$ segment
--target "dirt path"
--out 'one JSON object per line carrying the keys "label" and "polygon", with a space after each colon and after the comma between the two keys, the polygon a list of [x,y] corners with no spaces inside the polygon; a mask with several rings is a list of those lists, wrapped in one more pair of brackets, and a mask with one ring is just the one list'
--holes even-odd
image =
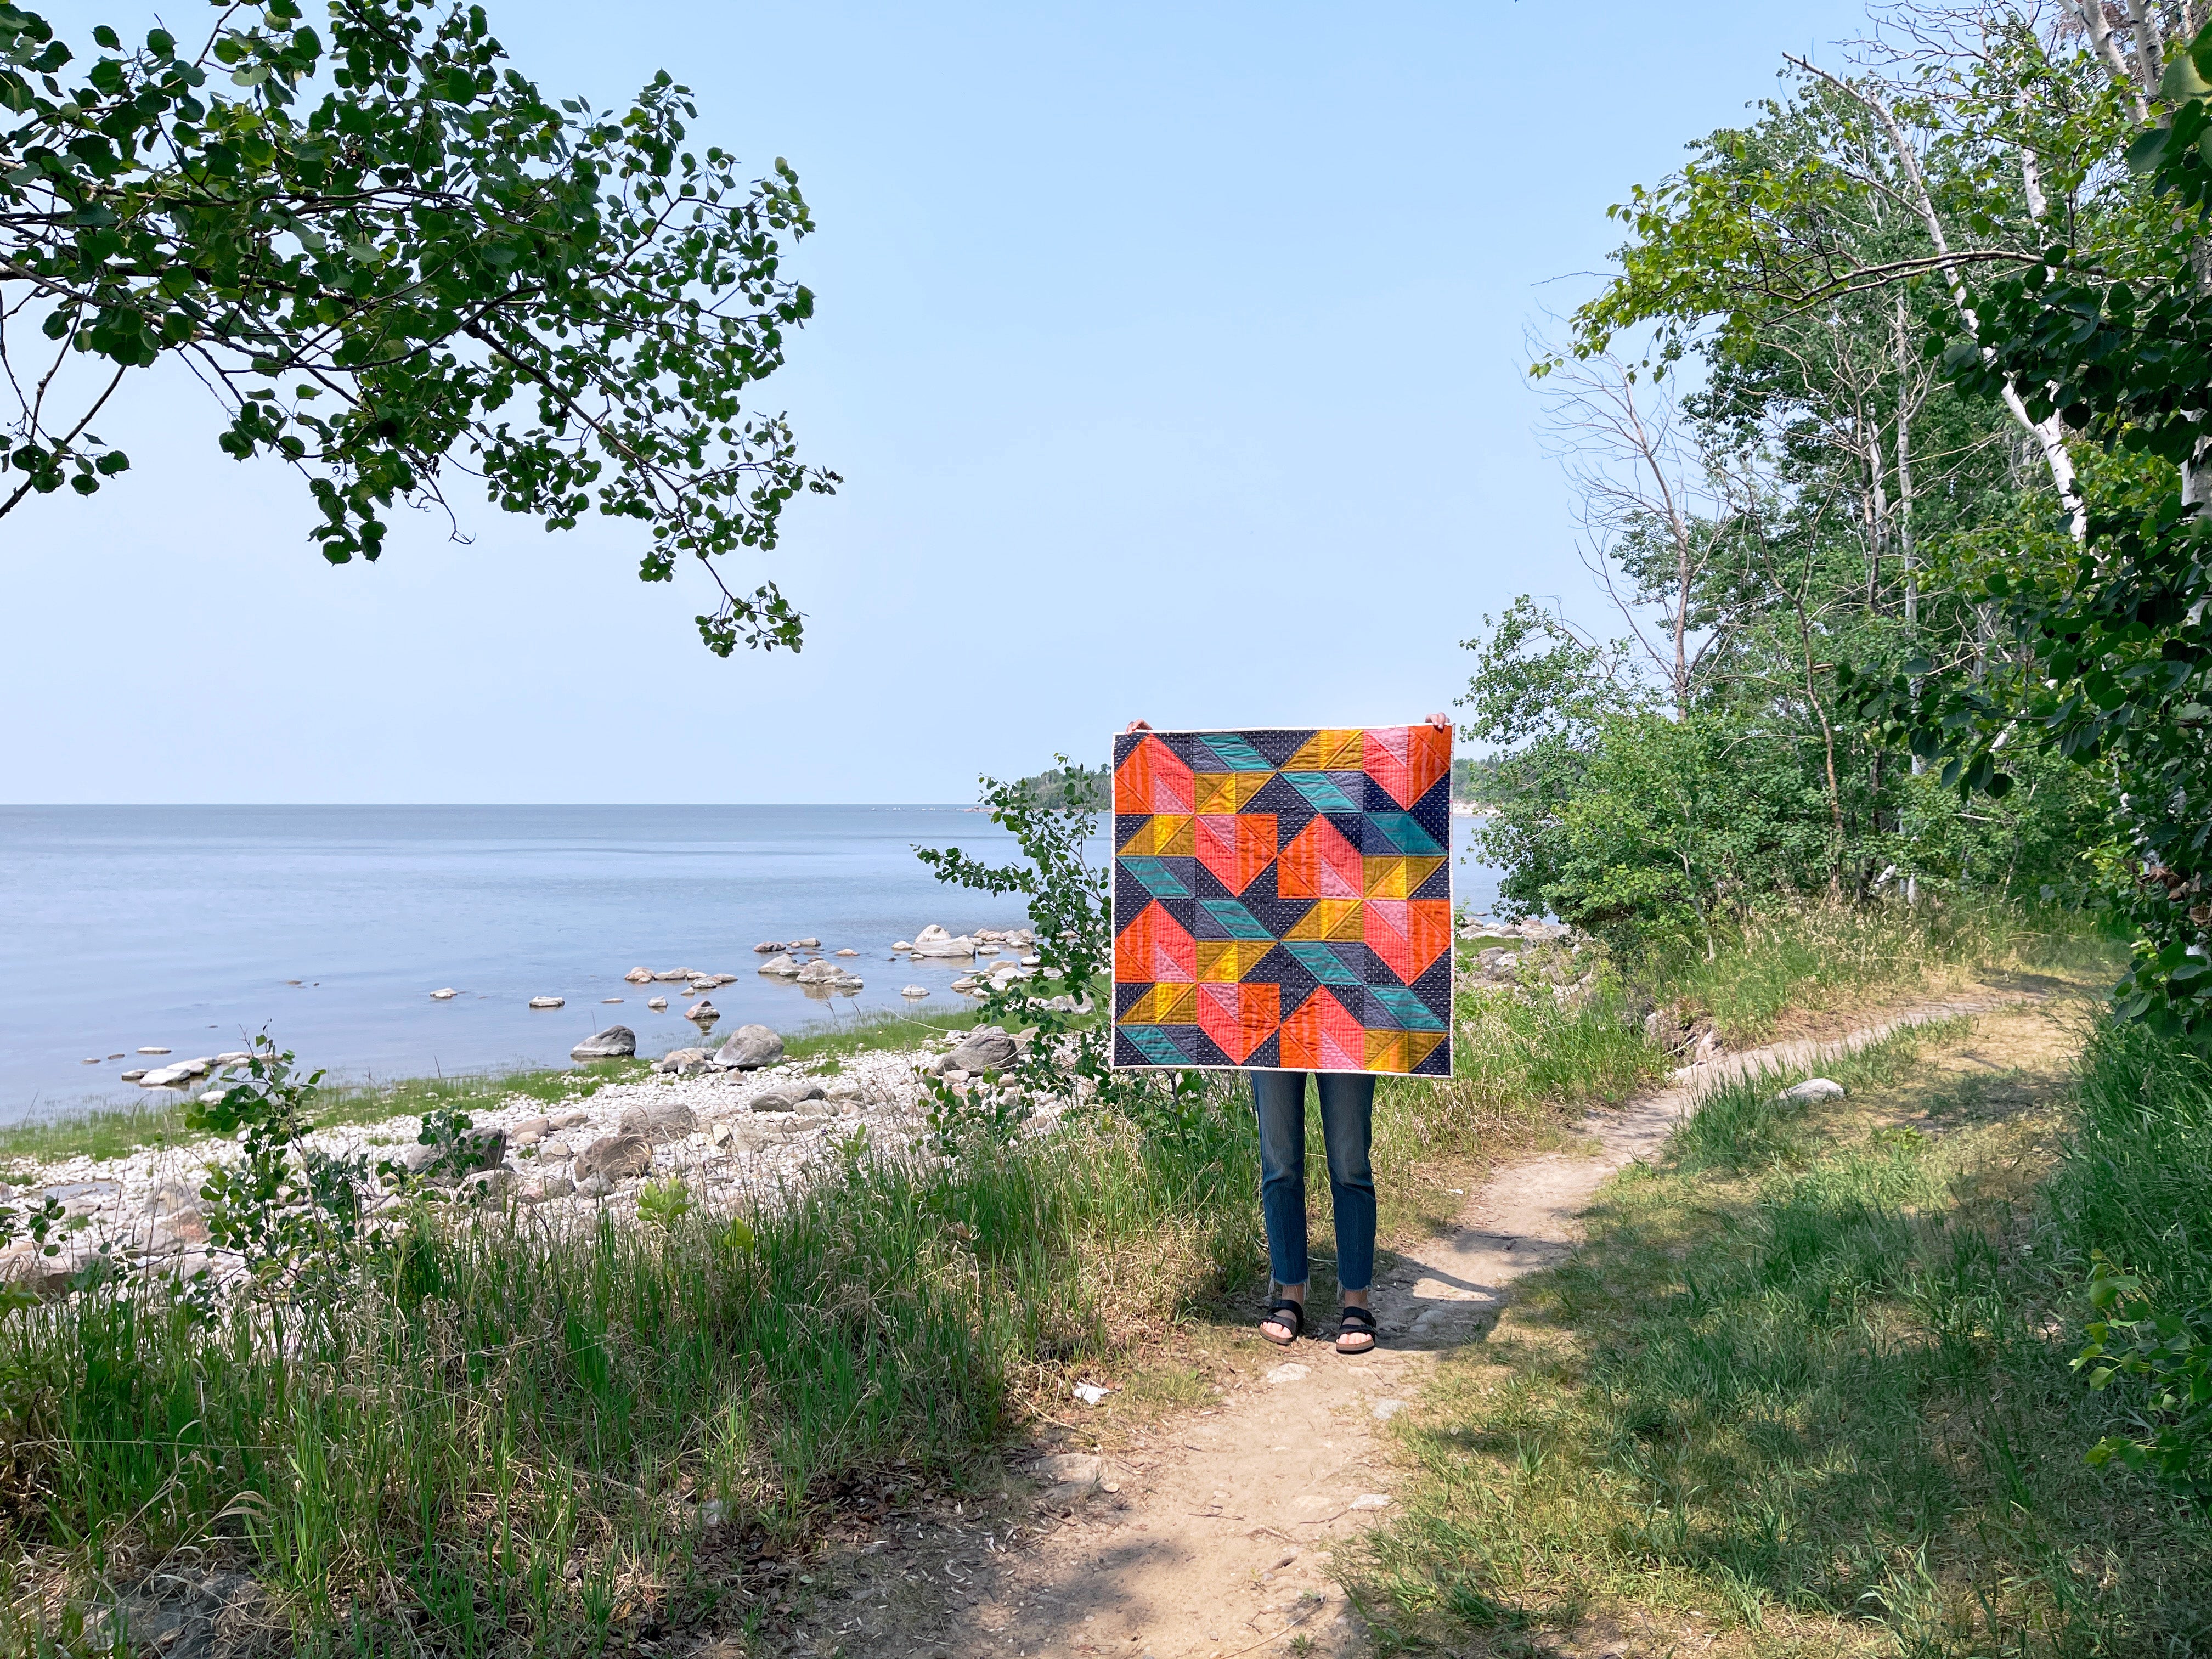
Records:
{"label": "dirt path", "polygon": [[1102,1458],[1062,1457],[1042,1478],[1071,1477],[1046,1495],[1014,1548],[988,1522],[901,1525],[839,1575],[838,1594],[802,1615],[798,1650],[856,1656],[1128,1656],[1130,1659],[1220,1659],[1272,1652],[1303,1635],[1304,1653],[1346,1656],[1364,1647],[1362,1629],[1329,1572],[1334,1547],[1389,1511],[1390,1462],[1378,1430],[1422,1389],[1439,1355],[1487,1334],[1515,1280],[1569,1254],[1590,1200],[1613,1172],[1656,1152],[1704,1087],[1758,1068],[1807,1069],[1904,1028],[2026,1000],[1984,997],[1916,1006],[1835,1041],[1784,1042],[1677,1071],[1668,1084],[1620,1109],[1589,1113],[1579,1126],[1591,1149],[1540,1157],[1505,1169],[1469,1198],[1455,1231],[1412,1255],[1398,1255],[1374,1289],[1384,1341],[1369,1356],[1343,1358],[1318,1337],[1276,1351],[1252,1333],[1235,1353],[1241,1376],[1216,1407],[1167,1419],[1121,1454]]}

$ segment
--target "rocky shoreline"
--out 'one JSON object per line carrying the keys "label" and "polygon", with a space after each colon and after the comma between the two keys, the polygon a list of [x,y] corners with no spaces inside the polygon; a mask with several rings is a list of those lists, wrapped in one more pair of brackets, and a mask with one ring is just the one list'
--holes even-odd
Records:
{"label": "rocky shoreline", "polygon": [[[523,1207],[556,1227],[635,1217],[639,1193],[647,1182],[680,1178],[695,1200],[726,1211],[772,1201],[799,1183],[831,1149],[864,1131],[872,1149],[894,1154],[911,1147],[925,1128],[928,1079],[941,1077],[963,1091],[1000,1086],[988,1074],[1009,1065],[1027,1039],[989,1027],[950,1035],[909,1049],[843,1054],[833,1060],[786,1060],[781,1039],[763,1027],[744,1027],[724,1045],[750,1044],[750,1064],[719,1066],[700,1050],[678,1050],[642,1079],[603,1084],[580,1073],[570,1106],[519,1095],[471,1115],[471,1173],[441,1182],[462,1198]],[[0,1196],[18,1206],[52,1197],[77,1224],[58,1256],[43,1256],[27,1237],[0,1251],[0,1282],[41,1294],[62,1294],[102,1254],[129,1270],[191,1275],[205,1267],[219,1280],[243,1272],[239,1257],[212,1247],[199,1194],[210,1168],[229,1156],[231,1143],[216,1139],[102,1159],[78,1157],[49,1162]],[[440,1149],[421,1146],[416,1115],[318,1132],[307,1143],[325,1153],[424,1168]],[[1042,1130],[1056,1121],[1063,1103],[1037,1099],[1031,1127]],[[370,1200],[372,1214],[401,1200],[389,1192]]]}
{"label": "rocky shoreline", "polygon": [[[1042,970],[1036,934],[1029,927],[979,928],[958,935],[933,923],[889,946],[889,962],[950,963],[1002,957],[951,981],[950,991],[977,1000],[1014,980],[1030,978]],[[865,988],[865,981],[846,964],[862,954],[850,945],[827,951],[820,936],[755,944],[757,975],[795,985],[812,1001],[853,995]],[[135,1052],[149,1062],[123,1070],[118,1079],[149,1091],[191,1089],[226,1065],[244,1063],[243,1052],[171,1060],[171,1048],[146,1045]],[[682,1013],[707,1035],[723,1017],[710,1000],[712,992],[739,981],[738,974],[684,967],[657,969],[639,964],[620,976],[625,983],[645,989],[659,985],[681,986],[683,996],[699,999]],[[592,1047],[608,1035],[602,1031],[572,1049],[573,1059],[628,1057],[635,1047]],[[553,1012],[567,1006],[567,995],[548,992],[526,998],[529,1009]],[[898,994],[910,1003],[931,997],[929,988],[909,983]],[[428,992],[431,1001],[453,1001],[464,993],[447,985]],[[664,1012],[671,1004],[667,994],[652,994],[645,1001],[647,1010]],[[602,1005],[620,1006],[623,996],[599,997]],[[108,1061],[133,1058],[124,1052],[107,1054]],[[101,1063],[95,1055],[82,1062],[88,1066]]]}

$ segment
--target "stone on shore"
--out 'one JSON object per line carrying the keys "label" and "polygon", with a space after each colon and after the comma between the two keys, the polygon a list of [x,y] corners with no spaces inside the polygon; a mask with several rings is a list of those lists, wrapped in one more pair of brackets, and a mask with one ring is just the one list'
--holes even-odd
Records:
{"label": "stone on shore", "polygon": [[622,1113],[617,1127],[617,1134],[638,1137],[648,1142],[665,1142],[676,1140],[697,1131],[698,1122],[696,1113],[688,1106],[679,1103],[663,1103],[632,1108]]}
{"label": "stone on shore", "polygon": [[654,978],[653,971],[641,965],[634,968],[623,975],[626,981],[641,985],[651,982]]}
{"label": "stone on shore", "polygon": [[756,953],[768,955],[781,952],[787,948],[783,942],[763,941],[756,945],[753,948]]}
{"label": "stone on shore", "polygon": [[910,954],[917,959],[972,958],[976,952],[976,942],[969,937],[944,935],[940,928],[936,938],[917,937]]}
{"label": "stone on shore", "polygon": [[658,1073],[687,1075],[705,1070],[712,1064],[713,1054],[708,1048],[680,1048],[672,1051],[655,1062],[653,1069]]}
{"label": "stone on shore", "polygon": [[696,976],[696,970],[687,968],[659,971],[651,975],[655,981],[673,982],[686,981]]}
{"label": "stone on shore", "polygon": [[541,996],[530,999],[527,1005],[531,1009],[557,1009],[564,1006],[564,999],[556,996]]}
{"label": "stone on shore", "polygon": [[1830,1079],[1818,1077],[1807,1079],[1781,1091],[1776,1097],[1777,1101],[1799,1104],[1814,1104],[1844,1097],[1846,1091],[1843,1085]]}
{"label": "stone on shore", "polygon": [[120,1074],[119,1080],[129,1082],[141,1082],[148,1074],[147,1068],[133,1068]]}
{"label": "stone on shore", "polygon": [[909,985],[901,988],[899,994],[905,998],[917,1000],[927,997],[932,994],[927,988],[916,985]]}
{"label": "stone on shore", "polygon": [[754,1069],[772,1065],[784,1057],[785,1045],[781,1036],[772,1029],[760,1024],[750,1024],[740,1027],[728,1037],[713,1058],[715,1064],[726,1069]]}
{"label": "stone on shore", "polygon": [[635,1057],[636,1050],[636,1035],[629,1028],[618,1024],[606,1028],[574,1046],[571,1051],[572,1061]]}
{"label": "stone on shore", "polygon": [[503,1195],[513,1187],[515,1176],[512,1170],[502,1167],[477,1171],[465,1177],[459,1183],[459,1191],[463,1196],[480,1200]]}
{"label": "stone on shore", "polygon": [[720,1014],[709,1000],[702,1000],[685,1011],[684,1017],[704,1027],[711,1024],[719,1019]]}
{"label": "stone on shore", "polygon": [[637,1133],[620,1132],[592,1140],[575,1159],[574,1172],[580,1186],[597,1177],[610,1182],[643,1176],[653,1168],[653,1153],[650,1141]]}
{"label": "stone on shore", "polygon": [[1003,1071],[1012,1063],[1018,1051],[1016,1041],[1000,1028],[994,1026],[978,1027],[938,1063],[939,1073],[957,1069],[972,1073],[991,1071]]}
{"label": "stone on shore", "polygon": [[823,943],[819,938],[809,937],[790,941],[791,948],[799,949],[818,950]]}
{"label": "stone on shore", "polygon": [[838,957],[857,957],[860,952],[851,947],[843,947],[833,953]]}
{"label": "stone on shore", "polygon": [[656,996],[648,1000],[647,1009],[657,1012],[665,1012],[669,1006],[668,998],[661,996]]}
{"label": "stone on shore", "polygon": [[442,988],[429,994],[432,1000],[453,1000],[457,995],[457,991],[452,988]]}
{"label": "stone on shore", "polygon": [[774,1113],[795,1110],[795,1103],[787,1094],[775,1091],[768,1091],[754,1096],[748,1103],[749,1109],[755,1113]]}
{"label": "stone on shore", "polygon": [[757,971],[763,975],[795,977],[800,970],[800,963],[793,957],[787,952],[776,954],[760,964]]}
{"label": "stone on shore", "polygon": [[457,1141],[420,1144],[406,1148],[398,1161],[410,1173],[419,1174],[434,1164],[445,1162],[447,1174],[453,1175],[499,1168],[504,1163],[508,1140],[504,1129],[471,1131]]}

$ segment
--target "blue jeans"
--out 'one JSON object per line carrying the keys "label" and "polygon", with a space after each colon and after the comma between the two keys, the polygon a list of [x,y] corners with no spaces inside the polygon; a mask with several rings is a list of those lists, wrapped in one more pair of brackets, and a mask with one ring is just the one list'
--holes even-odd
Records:
{"label": "blue jeans", "polygon": [[[1305,1200],[1306,1072],[1255,1069],[1249,1073],[1258,1119],[1261,1164],[1261,1200],[1273,1279],[1279,1286],[1304,1286],[1310,1276]],[[1377,1207],[1369,1156],[1376,1078],[1370,1074],[1321,1073],[1316,1077],[1334,1211],[1340,1291],[1367,1290],[1372,1276]]]}

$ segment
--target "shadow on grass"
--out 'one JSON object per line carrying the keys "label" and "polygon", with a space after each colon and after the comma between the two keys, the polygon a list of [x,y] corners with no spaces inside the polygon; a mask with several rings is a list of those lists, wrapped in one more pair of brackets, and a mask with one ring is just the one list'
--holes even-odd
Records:
{"label": "shadow on grass", "polygon": [[[1492,1607],[1559,1626],[1607,1610],[1680,1629],[1690,1613],[1720,1614],[1753,1644],[1856,1641],[1869,1618],[1887,1624],[1898,1650],[1919,1655],[2197,1652],[2212,1638],[2212,1517],[2086,1466],[2081,1455],[2125,1406],[2086,1389],[2069,1369],[2082,1315],[2076,1269],[2089,1213],[2108,1231],[2166,1235],[2212,1200],[2204,1158],[2134,1177],[2080,1176],[2081,1148],[2042,1199],[2020,1204],[2012,1168],[2039,1143],[2030,1125],[1977,1120],[1950,1094],[1988,1085],[1914,1069],[1913,1056],[1960,1037],[1924,1028],[1854,1059],[1866,1086],[1904,1087],[1932,1117],[1962,1126],[1940,1137],[1840,1108],[1776,1108],[1780,1075],[1713,1092],[1661,1165],[1625,1171],[1591,1217],[1588,1246],[1537,1281],[1494,1343],[1449,1364],[1404,1443],[1419,1468],[1395,1524],[1375,1537],[1360,1579],[1376,1617],[1397,1642],[1455,1642],[1492,1630]],[[2171,1075],[2132,1037],[2089,1066]],[[2110,1141],[2130,1132],[2117,1110],[2094,1134],[2108,1169],[2130,1163]],[[2161,1260],[2177,1279],[2203,1272],[2202,1251],[2177,1242]],[[2191,1112],[2171,1100],[2156,1116],[2177,1139]]]}

